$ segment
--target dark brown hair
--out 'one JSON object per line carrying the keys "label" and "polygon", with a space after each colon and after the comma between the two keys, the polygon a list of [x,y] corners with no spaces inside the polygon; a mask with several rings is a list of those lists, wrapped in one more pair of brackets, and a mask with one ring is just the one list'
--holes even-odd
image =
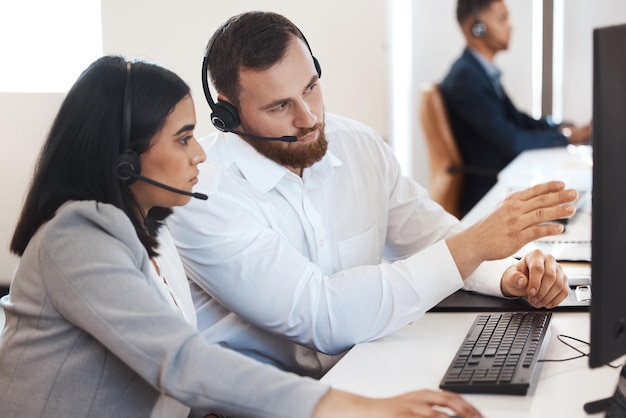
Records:
{"label": "dark brown hair", "polygon": [[240,91],[239,74],[241,68],[264,70],[272,66],[282,59],[294,35],[308,44],[300,30],[288,19],[281,15],[272,12],[252,11],[233,16],[215,31],[207,46],[208,66],[209,77],[218,92],[226,96],[236,108],[238,108]]}
{"label": "dark brown hair", "polygon": [[[158,229],[171,212],[170,208],[152,208],[143,220],[138,218],[139,208],[136,200],[129,188],[117,176],[118,159],[123,148],[122,141],[124,94],[127,77],[127,60],[117,56],[105,56],[92,63],[81,75],[67,94],[58,112],[39,156],[29,190],[9,248],[16,255],[21,256],[35,233],[41,225],[51,219],[62,204],[72,200],[90,200],[112,204],[125,212],[132,222],[140,240],[151,257],[156,254]],[[128,147],[138,155],[147,151],[155,134],[161,130],[167,117],[179,101],[189,94],[189,86],[174,73],[156,64],[137,61],[132,66],[131,101],[132,105],[131,132]]]}

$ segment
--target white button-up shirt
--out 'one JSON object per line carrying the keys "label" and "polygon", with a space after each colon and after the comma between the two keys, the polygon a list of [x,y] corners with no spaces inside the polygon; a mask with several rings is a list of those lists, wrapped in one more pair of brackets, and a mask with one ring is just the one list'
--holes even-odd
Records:
{"label": "white button-up shirt", "polygon": [[[218,132],[201,141],[207,154],[207,162],[201,165],[200,180],[195,190],[209,195],[208,201],[194,200],[170,216],[169,225],[191,281],[199,328],[207,338],[288,370],[319,378],[337,359],[317,352],[337,355],[357,343],[385,336],[418,318],[444,298],[464,286],[444,239],[462,230],[461,223],[430,199],[425,189],[404,175],[390,147],[371,129],[357,122],[326,113],[326,135],[330,145],[323,159],[303,171],[302,178],[262,155],[235,134]],[[465,281],[465,288],[500,296],[500,279],[504,269],[516,261],[510,259],[483,264]]]}

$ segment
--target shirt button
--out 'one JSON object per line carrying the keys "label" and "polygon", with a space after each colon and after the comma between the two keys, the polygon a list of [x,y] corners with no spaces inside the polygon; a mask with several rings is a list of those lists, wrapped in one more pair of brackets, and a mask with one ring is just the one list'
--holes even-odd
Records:
{"label": "shirt button", "polygon": [[324,247],[325,245],[325,240],[321,239],[322,240],[319,240],[318,244],[320,247]]}

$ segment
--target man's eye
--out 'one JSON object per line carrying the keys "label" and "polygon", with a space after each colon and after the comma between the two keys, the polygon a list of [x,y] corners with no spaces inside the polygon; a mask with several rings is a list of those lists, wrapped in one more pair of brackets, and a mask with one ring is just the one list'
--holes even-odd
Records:
{"label": "man's eye", "polygon": [[276,106],[271,109],[269,109],[273,112],[279,112],[283,110],[287,107],[287,103],[282,103]]}

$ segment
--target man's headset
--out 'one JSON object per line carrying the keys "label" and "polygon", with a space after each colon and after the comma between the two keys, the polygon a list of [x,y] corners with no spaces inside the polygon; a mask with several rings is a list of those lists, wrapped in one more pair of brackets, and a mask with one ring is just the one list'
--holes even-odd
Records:
{"label": "man's headset", "polygon": [[471,32],[474,37],[479,38],[485,37],[487,35],[488,29],[485,23],[480,20],[479,13],[479,9],[476,0],[469,0],[469,3],[474,22],[471,29]]}
{"label": "man's headset", "polygon": [[130,148],[131,125],[131,120],[132,86],[131,82],[132,62],[126,61],[126,80],[124,93],[121,152],[118,158],[116,167],[118,179],[125,185],[129,185],[138,180],[148,183],[171,192],[193,197],[202,200],[207,200],[208,196],[201,193],[193,193],[178,189],[156,181],[141,175],[141,164],[140,159],[136,152]]}
{"label": "man's headset", "polygon": [[[261,140],[274,140],[286,142],[297,142],[297,137],[293,136],[271,137],[258,136],[242,132],[236,129],[240,124],[240,118],[237,109],[229,102],[219,100],[215,102],[211,95],[208,82],[208,62],[210,53],[217,38],[226,31],[234,20],[227,22],[219,29],[211,40],[203,60],[202,69],[202,81],[204,93],[207,101],[212,111],[210,116],[212,124],[219,130],[225,132],[231,132],[250,139]],[[321,77],[322,72],[319,62],[312,53],[312,51],[308,42],[300,30],[298,29],[299,34],[310,52],[318,77]]]}

